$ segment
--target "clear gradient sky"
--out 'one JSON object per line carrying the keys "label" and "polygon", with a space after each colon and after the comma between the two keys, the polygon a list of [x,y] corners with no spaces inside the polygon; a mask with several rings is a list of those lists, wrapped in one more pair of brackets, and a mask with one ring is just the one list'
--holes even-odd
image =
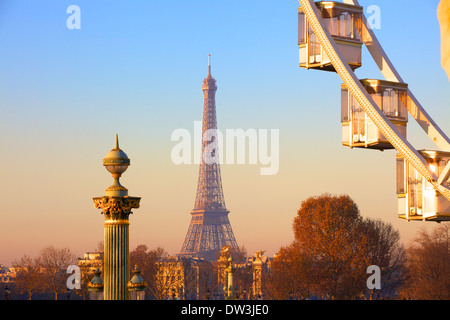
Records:
{"label": "clear gradient sky", "polygon": [[[212,54],[212,74],[217,81],[216,103],[219,129],[280,129],[280,165],[278,175],[261,176],[259,165],[222,165],[222,179],[226,205],[237,242],[251,254],[260,249],[270,256],[293,240],[292,222],[300,203],[308,197],[325,193],[350,195],[357,203],[363,216],[383,219],[398,229],[405,245],[420,227],[433,227],[432,223],[408,222],[397,218],[397,197],[395,191],[395,151],[350,150],[341,145],[340,103],[340,78],[335,74],[298,68],[297,21],[298,1],[238,0],[221,1],[215,0],[169,1],[1,0],[0,5],[0,169],[0,263],[8,265],[25,254],[36,256],[45,246],[68,247],[79,255],[94,250],[103,238],[103,216],[93,206],[92,197],[101,196],[112,182],[111,176],[102,165],[102,159],[114,145],[114,136],[118,132],[121,147],[131,159],[131,165],[120,180],[132,196],[142,196],[141,205],[130,218],[131,249],[142,243],[153,249],[160,245],[172,254],[179,253],[191,218],[189,212],[193,208],[197,182],[198,164],[175,166],[171,160],[171,133],[178,128],[193,130],[194,121],[201,121],[203,101],[201,85],[207,74],[207,55]],[[362,6],[377,5],[381,8],[381,28],[375,32],[390,59],[418,99],[444,132],[450,135],[450,83],[440,63],[440,32],[436,12],[439,0],[360,0]],[[409,141],[417,148],[435,148],[411,117],[408,126]],[[364,48],[363,65],[356,73],[361,78],[383,78]],[[66,26],[67,6],[77,4],[81,10],[81,30],[69,30]]]}

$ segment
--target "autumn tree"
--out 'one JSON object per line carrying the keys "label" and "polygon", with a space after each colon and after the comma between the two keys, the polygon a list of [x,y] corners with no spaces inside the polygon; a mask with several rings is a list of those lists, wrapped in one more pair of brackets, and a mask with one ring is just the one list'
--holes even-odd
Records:
{"label": "autumn tree", "polygon": [[217,285],[218,280],[216,271],[213,264],[207,261],[202,262],[197,264],[198,277],[198,283],[199,299],[208,300],[212,298],[214,293],[214,289]]}
{"label": "autumn tree", "polygon": [[149,250],[149,248],[145,245],[142,244],[137,246],[134,250],[130,252],[130,276],[135,265],[137,266],[141,272],[141,276],[144,278],[147,283],[153,282],[153,277],[155,276],[157,269],[156,263],[159,259],[168,255],[166,251],[163,248],[159,247],[153,250]]}
{"label": "autumn tree", "polygon": [[[303,201],[293,222],[294,240],[291,245],[281,248],[272,261],[272,270],[268,283],[268,291],[273,299],[306,299],[311,298],[334,299],[368,299],[391,298],[397,293],[405,278],[405,251],[400,242],[399,234],[391,225],[380,220],[374,220],[362,217],[356,203],[347,195],[336,196],[326,194],[319,196],[311,197]],[[367,290],[367,268],[372,265],[376,265],[381,269],[382,289]]]}
{"label": "autumn tree", "polygon": [[246,259],[247,255],[247,251],[245,247],[246,246],[241,246],[237,248],[230,248],[230,252],[233,260],[235,263],[244,263]]}
{"label": "autumn tree", "polygon": [[289,299],[305,299],[310,297],[312,293],[312,287],[314,283],[315,276],[312,261],[304,254],[298,242],[294,241],[291,245],[281,248],[273,259],[271,266],[271,271],[268,275],[264,284],[265,286],[266,297],[269,299],[282,300]]}
{"label": "autumn tree", "polygon": [[18,292],[28,294],[28,299],[31,301],[33,294],[40,292],[42,289],[43,279],[41,266],[40,262],[38,258],[34,258],[34,259],[27,255],[24,255],[23,257],[17,260],[13,261],[12,265],[17,270],[15,282],[15,287]]}
{"label": "autumn tree", "polygon": [[324,298],[337,299],[352,298],[359,295],[365,284],[366,270],[368,265],[367,252],[367,239],[363,232],[363,220],[356,204],[348,195],[334,196],[326,194],[316,197],[312,197],[302,202],[293,223],[294,236],[300,250],[300,257],[304,260],[308,261],[309,269],[313,268],[315,294]]}
{"label": "autumn tree", "polygon": [[170,255],[163,248],[159,247],[150,251],[146,245],[141,244],[136,247],[130,254],[130,268],[131,266],[130,274],[136,265],[141,272],[141,275],[148,285],[147,290],[147,297],[155,299],[162,299],[163,295],[162,291],[162,285],[158,277],[159,263]]}
{"label": "autumn tree", "polygon": [[236,291],[237,298],[244,299],[249,297],[252,295],[253,287],[253,272],[251,264],[242,263],[238,265],[234,273],[234,283]]}
{"label": "autumn tree", "polygon": [[67,270],[68,266],[76,264],[76,256],[67,248],[59,249],[51,246],[42,249],[39,260],[43,269],[44,288],[45,288],[54,294],[55,300],[58,298],[58,294],[66,291]]}
{"label": "autumn tree", "polygon": [[399,290],[403,285],[407,278],[406,265],[406,251],[400,240],[400,235],[398,231],[394,229],[392,225],[380,220],[365,219],[363,223],[363,231],[367,239],[366,246],[367,244],[368,264],[380,267],[381,273],[381,288],[368,290],[364,297],[368,299],[386,299],[395,298],[399,295]]}
{"label": "autumn tree", "polygon": [[408,281],[402,289],[402,297],[409,299],[434,300],[450,300],[450,258],[449,225],[442,224],[436,227],[430,233],[424,229],[420,230],[416,237],[407,249]]}

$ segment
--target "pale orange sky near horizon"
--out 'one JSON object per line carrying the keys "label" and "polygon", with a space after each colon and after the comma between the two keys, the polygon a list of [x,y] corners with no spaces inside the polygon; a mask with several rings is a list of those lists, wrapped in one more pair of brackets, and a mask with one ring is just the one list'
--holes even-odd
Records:
{"label": "pale orange sky near horizon", "polygon": [[[171,160],[171,133],[178,128],[193,130],[194,121],[201,121],[203,101],[201,86],[207,71],[207,54],[212,52],[212,75],[216,78],[218,87],[216,98],[219,129],[233,128],[280,129],[280,172],[272,176],[260,176],[260,165],[240,165],[222,164],[221,169],[225,201],[236,240],[251,255],[260,249],[272,257],[281,246],[289,245],[293,239],[292,222],[302,201],[309,197],[324,193],[349,195],[359,206],[362,216],[386,221],[400,231],[402,243],[407,244],[421,228],[431,229],[436,223],[408,222],[397,218],[397,197],[395,189],[395,150],[378,151],[349,149],[341,146],[340,101],[340,78],[334,74],[298,68],[297,15],[298,3],[257,5],[256,1],[211,4],[210,20],[224,19],[221,10],[233,16],[239,28],[233,29],[221,20],[214,31],[220,34],[214,42],[193,19],[157,29],[173,12],[172,4],[145,2],[161,19],[153,23],[131,9],[122,15],[120,6],[105,7],[80,0],[83,20],[80,32],[65,30],[66,6],[48,0],[37,12],[34,4],[17,1],[10,4],[0,25],[0,37],[6,44],[0,59],[7,62],[0,70],[0,94],[2,101],[0,124],[0,148],[2,156],[0,195],[1,203],[0,264],[8,265],[25,254],[36,257],[45,246],[68,247],[79,256],[95,249],[103,237],[103,216],[93,205],[92,197],[102,196],[114,180],[102,165],[102,159],[114,145],[115,133],[119,134],[120,146],[131,159],[131,165],[120,180],[132,196],[142,197],[141,205],[130,217],[130,250],[143,243],[151,249],[161,246],[171,254],[179,253],[191,218],[189,212],[193,208],[198,176],[198,164],[176,166]],[[420,1],[410,8],[409,16],[397,16],[398,8],[410,2],[402,0],[391,4],[380,1],[360,1],[361,5],[377,4],[381,7],[382,28],[375,31],[388,55],[417,98],[446,134],[450,134],[450,82],[441,66],[439,27],[436,15],[438,0],[427,6]],[[435,148],[411,117],[408,126],[408,138],[416,148]],[[363,56],[363,67],[356,73],[362,78],[380,76],[366,51]],[[26,21],[46,21],[33,30]],[[193,43],[180,52],[178,41],[184,41]],[[106,24],[110,20],[120,21],[119,25]],[[194,16],[197,7],[188,10]]]}

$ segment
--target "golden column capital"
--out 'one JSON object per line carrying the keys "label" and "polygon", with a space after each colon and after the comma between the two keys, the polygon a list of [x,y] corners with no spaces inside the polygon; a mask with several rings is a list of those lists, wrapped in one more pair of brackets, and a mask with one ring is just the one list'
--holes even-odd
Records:
{"label": "golden column capital", "polygon": [[94,207],[97,209],[101,209],[103,214],[105,215],[105,220],[115,220],[113,221],[122,220],[128,220],[130,214],[132,214],[132,209],[136,209],[140,207],[140,197],[128,197],[130,196],[120,197],[103,196],[93,198],[94,202]]}

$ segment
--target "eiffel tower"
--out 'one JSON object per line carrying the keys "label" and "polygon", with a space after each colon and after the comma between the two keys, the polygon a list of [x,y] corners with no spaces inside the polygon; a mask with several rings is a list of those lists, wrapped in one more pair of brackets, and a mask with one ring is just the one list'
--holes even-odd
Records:
{"label": "eiffel tower", "polygon": [[219,159],[218,150],[218,146],[215,142],[215,130],[217,130],[215,95],[217,89],[216,81],[211,75],[211,71],[210,54],[208,57],[208,76],[204,79],[202,88],[204,96],[203,116],[202,125],[202,137],[208,137],[208,139],[202,138],[202,151],[200,164],[197,190],[194,208],[191,212],[191,221],[179,256],[189,256],[201,258],[209,261],[213,261],[217,260],[220,250],[225,246],[238,249],[237,243],[234,236],[228,217],[229,212],[226,208],[223,193],[219,160],[213,161],[210,159]]}

